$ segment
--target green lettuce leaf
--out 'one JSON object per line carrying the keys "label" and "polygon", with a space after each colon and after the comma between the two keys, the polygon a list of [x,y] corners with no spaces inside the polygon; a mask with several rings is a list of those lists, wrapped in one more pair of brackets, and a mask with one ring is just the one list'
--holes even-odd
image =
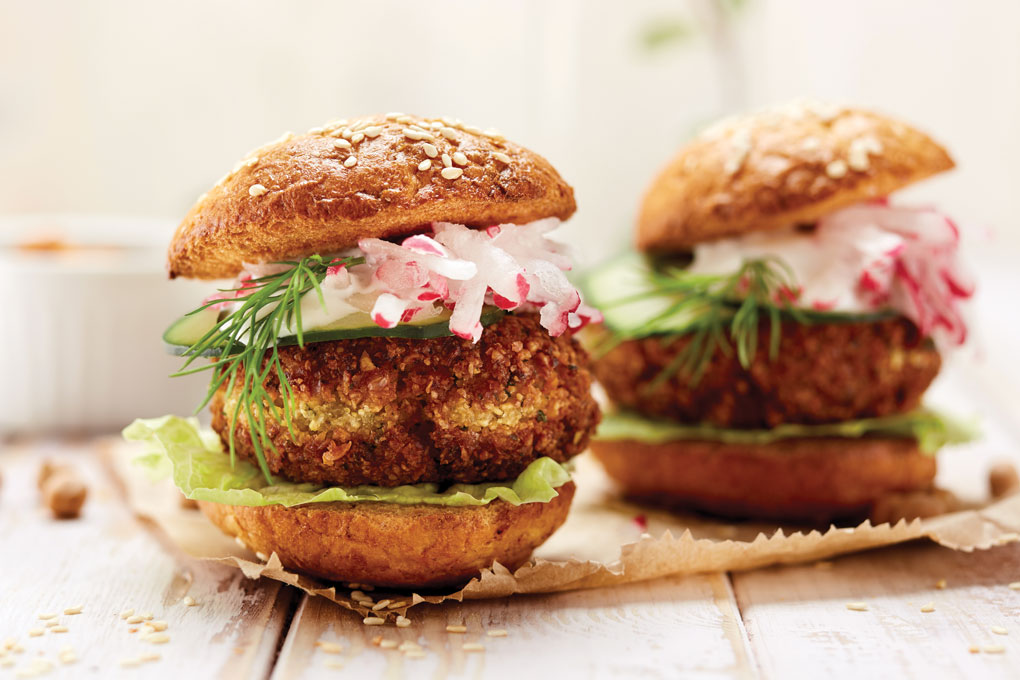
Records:
{"label": "green lettuce leaf", "polygon": [[497,499],[516,505],[549,501],[558,495],[556,489],[571,479],[565,468],[547,456],[535,460],[511,483],[456,484],[441,490],[438,484],[426,483],[388,488],[373,486],[341,487],[285,482],[268,485],[256,466],[239,459],[232,466],[229,456],[225,454],[215,433],[200,431],[197,420],[166,416],[161,418],[137,420],[122,431],[125,440],[143,442],[147,445],[146,452],[135,459],[136,464],[143,466],[156,478],[169,476],[187,498],[233,505],[259,506],[272,505],[292,506],[309,503],[332,502],[383,502],[409,505],[426,504],[456,507],[485,505]]}
{"label": "green lettuce leaf", "polygon": [[597,438],[605,440],[635,440],[650,443],[663,443],[676,440],[693,439],[710,440],[736,444],[766,444],[789,438],[820,437],[838,437],[857,438],[871,435],[890,437],[915,438],[922,452],[932,454],[945,445],[969,442],[976,437],[976,429],[931,410],[922,408],[905,414],[819,425],[784,424],[771,429],[725,429],[703,424],[688,425],[665,421],[648,419],[629,412],[605,414],[597,432]]}

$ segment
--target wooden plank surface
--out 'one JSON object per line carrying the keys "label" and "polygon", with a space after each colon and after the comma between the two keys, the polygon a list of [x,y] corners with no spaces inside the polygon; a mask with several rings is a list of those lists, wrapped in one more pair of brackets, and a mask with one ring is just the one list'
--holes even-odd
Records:
{"label": "wooden plank surface", "polygon": [[[339,668],[352,678],[461,678],[512,679],[552,677],[565,678],[756,678],[743,627],[725,574],[681,578],[670,578],[615,588],[418,607],[408,612],[413,624],[407,628],[365,626],[360,619],[319,598],[305,598],[296,613],[273,675],[273,680],[305,680],[335,677]],[[410,641],[422,646],[422,658],[409,657],[399,649],[384,649],[372,641],[379,637],[399,643]],[[466,625],[467,633],[448,633],[446,625]],[[465,651],[464,644],[481,644],[485,651]],[[337,653],[319,642],[336,643],[343,649]],[[506,631],[506,637],[489,637],[489,631]]]}
{"label": "wooden plank surface", "polygon": [[[768,569],[732,575],[736,598],[763,678],[792,678],[809,677],[986,678],[1020,678],[1020,591],[1010,589],[1007,584],[1020,580],[1020,546],[1012,545],[970,554],[953,551],[925,543],[919,543],[839,558],[826,568],[803,566]],[[851,611],[846,604],[864,602],[868,611]],[[988,646],[1003,647],[1001,652],[987,653]],[[934,611],[922,613],[921,608],[933,603]],[[1007,635],[992,632],[995,626],[1007,630]],[[936,586],[942,579],[947,583],[943,590]],[[972,645],[982,651],[973,654]]]}
{"label": "wooden plank surface", "polygon": [[[235,569],[195,561],[173,549],[131,515],[98,459],[86,446],[37,445],[5,446],[0,454],[3,481],[0,500],[0,640],[13,639],[23,652],[9,651],[0,662],[0,678],[29,677],[35,670],[48,677],[113,677],[256,678],[268,676],[288,613],[291,591],[272,581],[258,583],[246,579]],[[40,460],[50,455],[71,461],[88,481],[90,494],[81,519],[56,521],[41,507],[35,481]],[[145,626],[129,624],[118,615],[127,608],[167,623],[167,643],[144,642]],[[55,613],[67,632],[52,633],[38,614]],[[120,663],[155,653],[162,658],[122,667]],[[73,649],[74,663],[62,663],[61,650]],[[63,609],[83,605],[80,615],[63,615]],[[36,638],[28,634],[35,627],[47,631]],[[197,604],[186,605],[188,596]]]}

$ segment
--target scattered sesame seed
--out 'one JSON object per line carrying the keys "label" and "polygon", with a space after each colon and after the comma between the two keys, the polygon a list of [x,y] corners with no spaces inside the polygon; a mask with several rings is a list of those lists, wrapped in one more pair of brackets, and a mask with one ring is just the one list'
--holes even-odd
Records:
{"label": "scattered sesame seed", "polygon": [[5,638],[3,645],[4,650],[11,650],[18,644],[14,638]]}
{"label": "scattered sesame seed", "polygon": [[310,128],[308,131],[309,134],[321,134],[325,132],[326,128],[324,127],[313,127],[315,128]]}
{"label": "scattered sesame seed", "polygon": [[256,556],[259,560],[263,562],[267,562],[268,561],[268,557],[265,553],[258,551],[255,552]]}
{"label": "scattered sesame seed", "polygon": [[847,174],[848,168],[846,161],[838,159],[829,163],[826,167],[826,173],[830,178],[837,179],[841,178]]}
{"label": "scattered sesame seed", "polygon": [[11,649],[10,651],[15,654],[19,654],[24,652],[24,647],[19,644],[15,644]]}
{"label": "scattered sesame seed", "polygon": [[446,168],[452,167],[452,162],[451,158],[448,154],[444,153],[441,157],[441,161]]}
{"label": "scattered sesame seed", "polygon": [[921,607],[920,610],[923,613],[931,613],[935,611],[935,606],[933,602],[929,602]]}
{"label": "scattered sesame seed", "polygon": [[390,603],[388,607],[390,610],[397,609],[407,606],[407,601],[396,601],[391,603]]}
{"label": "scattered sesame seed", "polygon": [[450,633],[466,633],[468,628],[464,625],[458,625],[450,624],[445,627],[445,630]]}
{"label": "scattered sesame seed", "polygon": [[82,613],[83,609],[83,605],[76,605],[78,606],[71,607],[64,609],[63,613],[66,615],[77,615]]}
{"label": "scattered sesame seed", "polygon": [[325,664],[328,668],[336,670],[340,670],[344,668],[344,665],[342,661],[331,660]]}
{"label": "scattered sesame seed", "polygon": [[165,631],[168,627],[167,622],[162,620],[158,620],[147,622],[145,625],[150,628],[154,631]]}
{"label": "scattered sesame seed", "polygon": [[150,612],[144,612],[140,614],[141,618],[146,621],[151,621],[154,617],[154,615]]}
{"label": "scattered sesame seed", "polygon": [[1013,590],[1020,590],[1020,581],[1016,581],[1018,582],[1013,582],[1009,584],[1008,585],[1009,588]]}
{"label": "scattered sesame seed", "polygon": [[398,645],[397,641],[390,639],[385,639],[380,642],[379,646],[384,649],[397,649]]}
{"label": "scattered sesame seed", "polygon": [[480,643],[474,642],[469,643],[465,643],[461,646],[463,650],[469,652],[481,652],[485,650],[485,646]]}
{"label": "scattered sesame seed", "polygon": [[189,596],[184,597],[182,601],[184,605],[189,607],[196,606],[198,604],[193,597]]}
{"label": "scattered sesame seed", "polygon": [[149,652],[143,654],[138,657],[140,661],[145,662],[157,661],[162,658],[160,654],[156,653]]}
{"label": "scattered sesame seed", "polygon": [[347,140],[351,139],[354,133],[350,128],[344,128],[341,132],[341,137]]}
{"label": "scattered sesame seed", "polygon": [[487,631],[487,635],[490,637],[507,637],[508,633],[505,629],[492,629]]}
{"label": "scattered sesame seed", "polygon": [[863,602],[851,602],[846,604],[846,609],[853,611],[868,611],[868,607],[867,603]]}
{"label": "scattered sesame seed", "polygon": [[365,593],[360,590],[353,590],[350,594],[352,598],[357,600],[364,599],[368,597]]}
{"label": "scattered sesame seed", "polygon": [[416,650],[412,649],[405,652],[405,658],[426,658],[426,653],[422,650]]}
{"label": "scattered sesame seed", "polygon": [[496,160],[501,162],[505,164],[511,164],[511,158],[506,153],[500,152],[495,152],[491,154]]}
{"label": "scattered sesame seed", "polygon": [[968,647],[968,651],[972,654],[976,654],[980,652],[980,647],[976,645],[971,645]]}
{"label": "scattered sesame seed", "polygon": [[801,144],[801,148],[804,150],[809,151],[817,149],[821,146],[820,140],[816,137],[809,137],[805,138]]}
{"label": "scattered sesame seed", "polygon": [[382,127],[376,126],[371,126],[364,129],[364,135],[370,138],[375,138],[382,134]]}
{"label": "scattered sesame seed", "polygon": [[946,579],[939,579],[941,580],[937,581],[935,585],[936,589],[942,590],[946,589],[947,585],[947,583]]}
{"label": "scattered sesame seed", "polygon": [[1008,635],[1008,631],[1005,627],[999,626],[992,626],[990,629],[992,633],[999,635]]}
{"label": "scattered sesame seed", "polygon": [[74,663],[78,660],[75,651],[66,645],[59,653],[58,658],[62,664],[67,665]]}
{"label": "scattered sesame seed", "polygon": [[396,626],[399,628],[403,628],[411,626],[411,621],[406,617],[398,615],[396,619]]}
{"label": "scattered sesame seed", "polygon": [[385,608],[385,607],[392,601],[388,599],[384,599],[376,603],[372,608],[373,611],[377,611]]}
{"label": "scattered sesame seed", "polygon": [[59,615],[55,613],[38,613],[38,619],[43,620],[48,620],[56,618]]}
{"label": "scattered sesame seed", "polygon": [[141,615],[136,615],[128,618],[126,621],[129,624],[137,624],[141,623],[145,620]]}
{"label": "scattered sesame seed", "polygon": [[14,665],[15,661],[11,656],[6,658],[0,658],[0,667],[9,667]]}
{"label": "scattered sesame seed", "polygon": [[421,650],[422,648],[417,642],[410,640],[406,640],[399,645],[398,650],[404,652],[415,650]]}
{"label": "scattered sesame seed", "polygon": [[459,178],[463,174],[463,170],[459,168],[448,167],[441,170],[441,176],[446,179],[453,180]]}
{"label": "scattered sesame seed", "polygon": [[344,162],[343,165],[348,168],[352,167],[357,164],[357,157],[352,155],[347,158]]}
{"label": "scattered sesame seed", "polygon": [[478,135],[482,134],[482,129],[476,126],[470,125],[463,125],[462,129],[472,134]]}
{"label": "scattered sesame seed", "polygon": [[429,140],[430,141],[434,139],[432,135],[420,129],[404,128],[402,132],[406,138],[416,141]]}
{"label": "scattered sesame seed", "polygon": [[453,162],[459,165],[467,165],[469,161],[467,157],[463,152],[458,151],[453,154],[452,158]]}
{"label": "scattered sesame seed", "polygon": [[58,625],[50,628],[50,633],[65,633],[69,631],[67,627],[62,625]]}
{"label": "scattered sesame seed", "polygon": [[135,667],[140,666],[142,662],[139,658],[130,657],[128,658],[124,658],[120,660],[119,665],[124,668]]}
{"label": "scattered sesame seed", "polygon": [[398,119],[402,117],[406,117],[406,114],[399,112],[390,112],[385,115],[385,119],[386,118],[390,120],[394,120]]}
{"label": "scattered sesame seed", "polygon": [[986,645],[982,648],[985,653],[994,654],[1005,653],[1005,647],[1000,644],[992,644],[990,645]]}
{"label": "scattered sesame seed", "polygon": [[365,134],[359,131],[352,136],[351,141],[353,144],[357,144],[365,139]]}
{"label": "scattered sesame seed", "polygon": [[430,143],[426,142],[423,146],[424,151],[429,158],[433,158],[437,157],[439,153],[438,148],[434,145]]}
{"label": "scattered sesame seed", "polygon": [[329,641],[320,640],[316,642],[316,644],[324,654],[341,654],[344,648],[338,643]]}
{"label": "scattered sesame seed", "polygon": [[396,122],[407,125],[408,124],[412,124],[414,121],[412,117],[407,115],[401,115],[396,117]]}
{"label": "scattered sesame seed", "polygon": [[385,624],[385,619],[378,617],[370,616],[363,619],[363,624],[367,626],[380,626]]}
{"label": "scattered sesame seed", "polygon": [[498,131],[494,129],[489,129],[482,132],[482,135],[491,139],[502,141],[506,138]]}
{"label": "scattered sesame seed", "polygon": [[[250,186],[248,192],[250,196],[254,197],[258,197],[268,193],[268,189],[264,185],[260,184],[255,184]],[[239,538],[235,538],[235,541],[244,548],[244,542]]]}
{"label": "scattered sesame seed", "polygon": [[439,131],[440,135],[449,140],[454,141],[457,139],[457,135],[456,130],[450,127],[442,127]]}
{"label": "scattered sesame seed", "polygon": [[119,615],[119,616],[122,620],[126,620],[126,619],[134,614],[134,610],[132,609],[127,609],[122,611]]}
{"label": "scattered sesame seed", "polygon": [[425,158],[417,167],[418,171],[422,171],[423,172],[429,170],[431,167],[431,160]]}
{"label": "scattered sesame seed", "polygon": [[45,632],[43,628],[33,628],[28,631],[28,635],[31,637],[37,637],[42,636]]}
{"label": "scattered sesame seed", "polygon": [[345,149],[349,149],[353,146],[350,141],[340,138],[342,139],[336,139],[333,143],[336,148]]}
{"label": "scattered sesame seed", "polygon": [[161,644],[169,642],[170,638],[168,634],[164,633],[152,633],[141,638],[145,641],[155,644]]}

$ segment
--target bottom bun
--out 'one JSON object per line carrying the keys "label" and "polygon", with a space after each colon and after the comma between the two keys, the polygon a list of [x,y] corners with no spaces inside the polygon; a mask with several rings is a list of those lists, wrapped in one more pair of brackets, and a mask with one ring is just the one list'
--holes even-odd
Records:
{"label": "bottom bun", "polygon": [[629,440],[593,441],[591,447],[596,457],[629,497],[672,506],[682,506],[730,517],[772,519],[815,524],[865,519],[878,501],[893,494],[931,489],[936,469],[935,457],[920,453],[915,440],[903,438],[805,438],[758,445],[742,445],[703,440],[681,440],[657,444]]}
{"label": "bottom bun", "polygon": [[534,549],[545,541],[565,520],[576,488],[571,481],[558,488],[559,495],[547,503],[529,503],[516,506],[498,499],[484,506],[453,507],[366,502],[356,503],[322,503],[288,508],[281,506],[235,506],[199,501],[199,507],[224,533],[236,537],[252,550],[268,555],[275,552],[285,567],[328,580],[395,588],[442,588],[462,585],[497,561],[512,571],[526,562]]}

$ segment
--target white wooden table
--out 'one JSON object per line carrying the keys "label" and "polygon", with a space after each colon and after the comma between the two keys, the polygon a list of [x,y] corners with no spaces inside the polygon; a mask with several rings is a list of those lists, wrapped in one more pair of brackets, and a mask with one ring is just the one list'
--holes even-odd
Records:
{"label": "white wooden table", "polygon": [[[351,612],[272,581],[250,582],[232,568],[200,562],[182,554],[129,512],[118,488],[89,442],[55,444],[37,441],[0,443],[0,651],[0,679],[26,677],[270,678],[280,680],[344,677],[373,678],[643,678],[1020,678],[1020,592],[1007,585],[1020,580],[1020,544],[968,555],[919,542],[843,557],[829,563],[667,579],[616,588],[412,608],[410,628],[367,627]],[[1000,296],[987,296],[978,312],[985,322],[984,367],[943,385],[943,392],[984,415],[992,446],[1017,459],[1020,448],[1020,370],[1014,360],[1017,321],[996,313],[1018,287],[1016,275],[987,271],[983,282]],[[39,460],[47,456],[72,458],[88,477],[92,493],[82,519],[56,522],[41,509],[35,482]],[[169,642],[144,642],[145,629],[120,618],[126,609],[166,622]],[[940,474],[979,485],[984,472],[958,457],[945,457]],[[424,649],[419,659],[376,645],[377,639],[415,642]],[[59,615],[57,628],[47,628],[39,613],[56,613],[83,604],[81,615]],[[447,633],[447,624],[466,624],[466,634]],[[866,602],[868,611],[849,611],[847,602]],[[480,643],[485,651],[466,651],[463,644]],[[493,630],[506,630],[506,637],[487,636]],[[46,632],[33,638],[28,631],[39,628]]]}

